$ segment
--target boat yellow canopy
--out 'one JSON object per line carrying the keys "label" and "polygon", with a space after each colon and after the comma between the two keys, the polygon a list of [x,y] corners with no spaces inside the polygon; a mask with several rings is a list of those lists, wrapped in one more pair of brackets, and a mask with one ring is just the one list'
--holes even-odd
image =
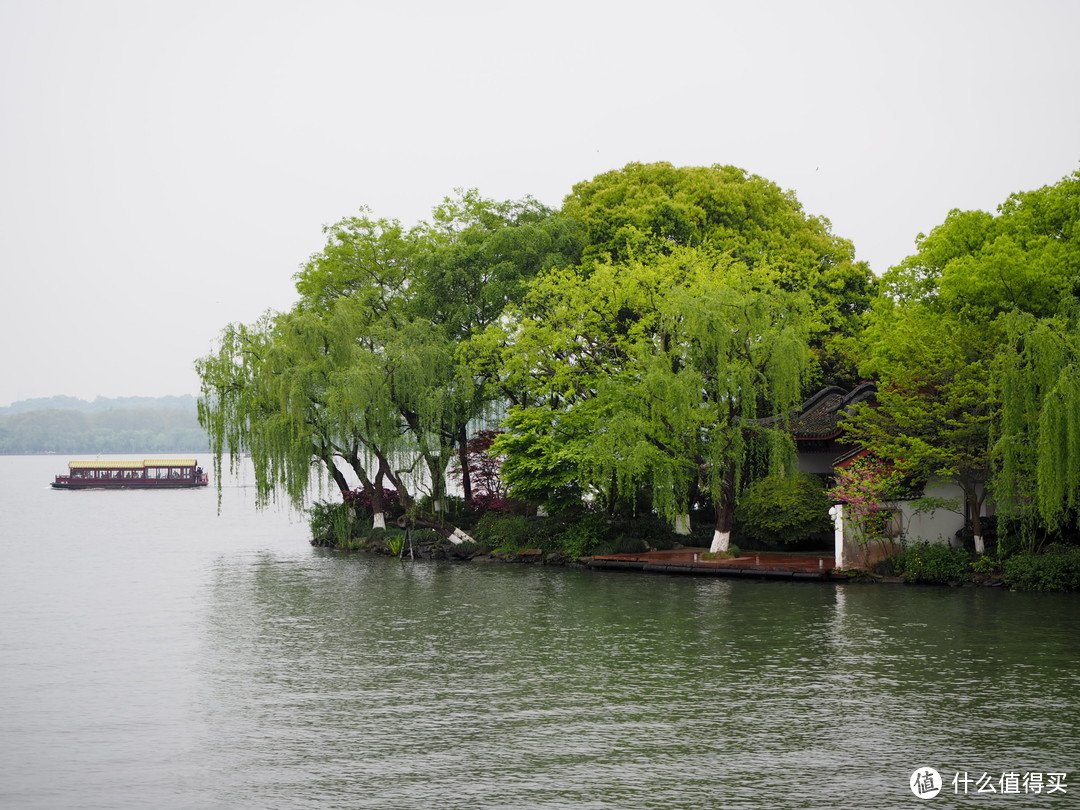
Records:
{"label": "boat yellow canopy", "polygon": [[197,463],[197,459],[146,459],[141,461],[121,460],[101,460],[95,461],[77,460],[69,462],[69,469],[142,469],[146,467],[160,468],[175,467],[194,467]]}

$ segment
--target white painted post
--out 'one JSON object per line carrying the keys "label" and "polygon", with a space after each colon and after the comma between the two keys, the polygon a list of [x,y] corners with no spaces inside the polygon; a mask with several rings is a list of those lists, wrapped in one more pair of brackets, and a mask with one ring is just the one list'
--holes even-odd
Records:
{"label": "white painted post", "polygon": [[843,504],[836,504],[830,508],[829,513],[834,523],[834,559],[836,569],[841,570],[845,569],[844,550],[844,509]]}

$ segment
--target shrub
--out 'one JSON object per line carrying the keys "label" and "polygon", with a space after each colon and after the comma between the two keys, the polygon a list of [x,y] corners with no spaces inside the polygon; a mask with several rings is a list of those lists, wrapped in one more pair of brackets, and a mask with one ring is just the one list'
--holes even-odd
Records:
{"label": "shrub", "polygon": [[504,551],[518,551],[530,548],[543,548],[550,550],[551,540],[543,520],[531,519],[526,516],[489,512],[482,517],[471,534],[478,543],[489,548]]}
{"label": "shrub", "polygon": [[428,528],[418,528],[411,531],[411,539],[414,544],[437,545],[442,544],[446,539],[442,534],[434,529]]}
{"label": "shrub", "polygon": [[653,548],[672,548],[676,538],[669,526],[656,516],[613,521],[600,511],[579,510],[572,513],[562,513],[548,518],[531,518],[521,515],[488,512],[480,519],[471,534],[481,544],[496,551],[510,552],[531,549],[562,553],[572,558],[600,553],[634,553]]}
{"label": "shrub", "polygon": [[757,542],[792,544],[826,535],[834,529],[829,514],[830,503],[820,479],[810,474],[799,472],[792,475],[768,477],[751,484],[740,497],[736,509],[735,517],[744,536]]}
{"label": "shrub", "polygon": [[1080,549],[1074,548],[1052,547],[1048,552],[1040,555],[1030,554],[1017,555],[1005,561],[1003,579],[1010,588],[1021,590],[1059,591],[1080,589]]}
{"label": "shrub", "polygon": [[396,554],[400,548],[400,544],[404,542],[405,538],[405,534],[403,530],[395,526],[384,528],[371,528],[367,530],[365,537],[366,542],[369,547],[388,550]]}
{"label": "shrub", "polygon": [[609,521],[603,513],[586,511],[568,520],[560,532],[557,540],[561,551],[574,558],[589,555],[606,539],[606,535],[609,528]]}
{"label": "shrub", "polygon": [[732,559],[737,558],[742,556],[742,551],[738,545],[730,544],[727,550],[714,552],[711,551],[702,553],[701,558],[704,560],[711,560]]}
{"label": "shrub", "polygon": [[1002,569],[1000,561],[993,557],[983,555],[971,563],[971,569],[976,574],[986,576],[992,576],[999,575]]}
{"label": "shrub", "polygon": [[353,547],[353,542],[359,535],[360,524],[349,505],[343,502],[332,503],[319,501],[315,503],[308,509],[309,523],[313,545],[331,547]]}
{"label": "shrub", "polygon": [[404,548],[405,538],[404,534],[391,536],[386,538],[386,543],[390,553],[395,556],[400,556]]}
{"label": "shrub", "polygon": [[945,584],[972,580],[972,571],[969,554],[964,549],[954,549],[944,543],[931,543],[923,542],[907,547],[894,558],[894,570],[908,582],[919,583]]}

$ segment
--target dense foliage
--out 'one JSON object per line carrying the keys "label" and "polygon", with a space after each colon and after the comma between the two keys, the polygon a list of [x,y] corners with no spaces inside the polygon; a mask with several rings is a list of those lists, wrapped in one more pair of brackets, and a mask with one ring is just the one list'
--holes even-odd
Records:
{"label": "dense foliage", "polygon": [[1080,590],[1080,548],[1070,547],[1055,547],[1042,554],[1024,554],[1013,557],[1004,562],[1004,581],[1009,587],[1019,590],[1040,590],[1047,591]]}
{"label": "dense foliage", "polygon": [[938,584],[958,584],[972,581],[974,577],[971,557],[967,551],[953,548],[945,544],[921,542],[907,547],[892,561],[894,573],[911,583]]}
{"label": "dense foliage", "polygon": [[[857,409],[846,429],[881,473],[871,482],[856,465],[838,473],[832,496],[864,511],[868,527],[880,504],[935,478],[953,482],[963,493],[975,547],[984,553],[984,516],[991,501],[1016,538],[1075,537],[1080,499],[1080,171],[1047,188],[1015,194],[994,213],[953,211],[939,227],[917,239],[917,252],[877,280],[825,218],[807,215],[791,193],[738,168],[632,164],[575,185],[558,211],[529,200],[497,202],[466,191],[434,208],[431,220],[411,228],[363,213],[326,228],[327,244],[296,277],[300,301],[291,311],[227,327],[217,350],[200,361],[200,415],[216,454],[251,452],[260,500],[280,493],[298,503],[306,498],[312,464],[324,469],[348,500],[351,517],[379,532],[392,494],[404,523],[434,526],[457,542],[467,527],[485,544],[515,548],[526,542],[572,554],[611,545],[615,526],[654,520],[670,531],[707,528],[720,551],[735,531],[779,543],[826,531],[825,500],[797,475],[788,419],[801,400],[827,382],[849,385],[860,377],[877,382],[877,399]],[[941,578],[950,564],[938,548],[905,561],[913,578]],[[320,530],[355,531],[323,515]],[[998,548],[1034,551],[1037,540]],[[556,516],[545,523],[530,516],[541,508]]]}
{"label": "dense foliage", "polygon": [[915,480],[943,477],[957,483],[968,502],[976,549],[984,551],[982,524],[983,507],[991,493],[1001,516],[1053,528],[1080,515],[1080,330],[1077,318],[1080,301],[1080,171],[1047,188],[1011,195],[995,216],[982,212],[951,212],[943,224],[918,240],[919,251],[888,273],[861,341],[862,370],[878,381],[878,402],[863,406],[847,427],[858,443]]}
{"label": "dense foliage", "polygon": [[1022,553],[1003,560],[985,556],[973,556],[963,548],[952,548],[944,544],[923,542],[907,546],[889,562],[890,572],[913,584],[957,585],[983,581],[1000,584],[1016,590],[1057,591],[1080,590],[1080,547],[1054,545],[1042,553]]}
{"label": "dense foliage", "polygon": [[533,201],[498,203],[469,192],[436,208],[431,221],[406,230],[398,221],[353,216],[327,228],[327,244],[296,277],[300,301],[288,313],[270,314],[255,325],[234,324],[225,329],[219,349],[197,363],[203,386],[199,420],[208,428],[218,465],[224,452],[250,451],[255,468],[257,493],[262,503],[279,492],[299,505],[307,497],[312,463],[323,467],[343,494],[358,488],[369,494],[374,527],[383,526],[382,491],[387,484],[395,490],[409,521],[428,523],[460,537],[447,515],[449,461],[466,451],[470,426],[483,421],[500,407],[493,372],[469,364],[473,337],[497,320],[507,302],[520,297],[527,280],[548,265],[575,260],[578,249],[572,230],[557,215]]}
{"label": "dense foliage", "polygon": [[742,536],[761,544],[796,544],[809,540],[819,540],[822,547],[832,545],[833,524],[828,515],[830,501],[820,479],[815,475],[799,472],[792,474],[771,476],[752,483],[739,498],[735,515]]}
{"label": "dense foliage", "polygon": [[577,267],[537,278],[512,327],[502,329],[502,362],[508,385],[529,392],[529,403],[513,406],[495,448],[506,457],[504,474],[513,494],[546,497],[532,473],[560,470],[566,480],[553,483],[571,487],[610,510],[633,509],[643,497],[647,508],[670,520],[689,511],[692,492],[702,493],[715,505],[718,542],[722,549],[729,540],[735,499],[746,478],[789,466],[795,452],[782,422],[764,422],[760,417],[787,413],[798,402],[811,359],[807,346],[811,326],[805,298],[781,287],[767,270],[753,271],[722,256],[684,248],[647,264],[599,265],[587,273]]}

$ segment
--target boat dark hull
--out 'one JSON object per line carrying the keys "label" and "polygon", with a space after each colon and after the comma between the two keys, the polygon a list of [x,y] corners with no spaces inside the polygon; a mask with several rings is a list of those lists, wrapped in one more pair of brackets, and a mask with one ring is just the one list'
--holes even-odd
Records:
{"label": "boat dark hull", "polygon": [[52,488],[63,489],[149,489],[153,490],[162,489],[183,489],[204,487],[208,485],[208,481],[172,480],[164,480],[136,481],[121,481],[113,483],[106,481],[55,481],[51,483]]}

